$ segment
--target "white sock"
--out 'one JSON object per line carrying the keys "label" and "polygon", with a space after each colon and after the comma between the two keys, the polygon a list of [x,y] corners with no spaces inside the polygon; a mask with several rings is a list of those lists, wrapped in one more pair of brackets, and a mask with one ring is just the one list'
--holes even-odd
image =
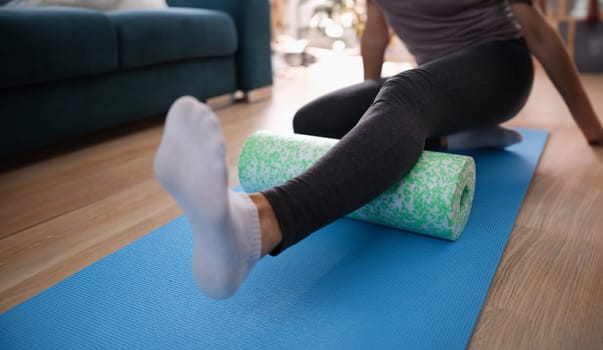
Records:
{"label": "white sock", "polygon": [[168,192],[173,196],[183,210],[192,227],[193,233],[193,273],[199,287],[208,296],[218,299],[226,298],[234,294],[260,256],[261,252],[261,240],[258,210],[247,194],[234,192],[228,189],[228,177],[225,159],[224,139],[217,119],[210,108],[191,97],[182,97],[173,104],[168,113],[163,137],[154,162],[155,175]]}
{"label": "white sock", "polygon": [[499,126],[493,126],[484,128],[468,130],[450,135],[447,138],[447,148],[453,150],[461,150],[481,148],[505,148],[522,141],[522,135],[517,131]]}

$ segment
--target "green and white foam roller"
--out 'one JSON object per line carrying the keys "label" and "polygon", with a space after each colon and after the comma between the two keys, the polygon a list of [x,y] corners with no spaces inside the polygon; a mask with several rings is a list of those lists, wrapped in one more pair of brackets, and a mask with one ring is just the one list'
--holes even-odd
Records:
{"label": "green and white foam roller", "polygon": [[[437,152],[424,151],[412,170],[401,180],[369,203],[347,216],[351,218],[454,241],[459,238],[468,220],[473,200],[475,185],[475,163],[471,157]],[[265,131],[260,131],[251,135],[246,141],[239,160],[239,177],[242,187],[248,192],[258,192],[283,183],[301,173],[331,148],[339,140],[296,134],[286,135],[276,134]]]}

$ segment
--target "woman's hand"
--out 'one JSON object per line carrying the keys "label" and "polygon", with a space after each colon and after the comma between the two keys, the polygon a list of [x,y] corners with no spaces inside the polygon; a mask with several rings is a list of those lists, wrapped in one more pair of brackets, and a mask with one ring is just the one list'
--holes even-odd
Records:
{"label": "woman's hand", "polygon": [[592,146],[596,146],[603,147],[603,130],[599,130],[599,133],[591,136],[587,136],[588,143]]}
{"label": "woman's hand", "polygon": [[595,146],[603,146],[603,127],[593,107],[589,106],[591,108],[585,108],[577,112],[573,113],[574,118],[577,122],[584,136],[589,144]]}

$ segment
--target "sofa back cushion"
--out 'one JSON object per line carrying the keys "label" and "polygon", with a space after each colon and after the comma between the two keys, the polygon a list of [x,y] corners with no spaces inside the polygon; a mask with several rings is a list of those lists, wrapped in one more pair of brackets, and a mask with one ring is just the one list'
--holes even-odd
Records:
{"label": "sofa back cushion", "polygon": [[113,12],[106,15],[115,26],[118,37],[119,69],[128,69],[178,61],[210,57],[220,57],[234,55],[237,49],[237,37],[235,25],[231,17],[222,12],[200,9],[170,8],[165,10],[147,11],[135,11]]}
{"label": "sofa back cushion", "polygon": [[117,69],[118,63],[117,42],[115,28],[104,14],[96,11],[74,8],[45,8],[24,10],[16,9],[4,9],[0,11],[0,82],[0,87],[19,86],[37,83],[60,80],[112,71]]}
{"label": "sofa back cushion", "polygon": [[235,25],[231,17],[222,12],[202,9],[172,8],[160,10],[102,12],[75,8],[56,7],[31,9],[5,9],[0,12],[0,63],[0,88],[35,84],[88,76],[167,63],[212,57],[233,56],[237,50],[237,35]]}

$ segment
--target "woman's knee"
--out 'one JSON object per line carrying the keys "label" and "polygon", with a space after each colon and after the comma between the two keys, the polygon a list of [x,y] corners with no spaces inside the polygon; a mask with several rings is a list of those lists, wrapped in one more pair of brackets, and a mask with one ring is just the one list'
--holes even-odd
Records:
{"label": "woman's knee", "polygon": [[434,97],[436,93],[430,83],[428,73],[419,68],[405,71],[389,78],[384,84],[381,90],[375,100],[371,109],[380,110],[384,112],[376,114],[388,118],[399,119],[400,123],[412,125],[423,125],[431,119],[430,114],[436,112],[437,107],[434,103]]}
{"label": "woman's knee", "polygon": [[427,100],[429,96],[433,94],[433,90],[431,87],[431,82],[428,72],[420,68],[415,68],[397,74],[391,77],[385,82],[376,99],[382,102],[397,105],[404,105],[414,107]]}
{"label": "woman's knee", "polygon": [[[336,96],[325,96],[305,105],[296,112],[293,118],[293,129],[294,133],[333,138],[342,138],[356,123],[364,111],[355,109],[345,108],[345,101],[340,101],[340,98]],[[359,116],[355,117],[356,113]]]}
{"label": "woman's knee", "polygon": [[302,107],[295,115],[293,121],[293,127],[295,132],[320,136],[340,138],[353,128],[374,100],[384,80],[380,80],[366,81],[331,92],[318,98]]}
{"label": "woman's knee", "polygon": [[305,105],[296,112],[293,118],[293,129],[295,133],[302,134],[306,134],[313,135],[317,133],[320,127],[319,123],[316,119],[317,113],[312,113],[312,107],[308,105]]}

